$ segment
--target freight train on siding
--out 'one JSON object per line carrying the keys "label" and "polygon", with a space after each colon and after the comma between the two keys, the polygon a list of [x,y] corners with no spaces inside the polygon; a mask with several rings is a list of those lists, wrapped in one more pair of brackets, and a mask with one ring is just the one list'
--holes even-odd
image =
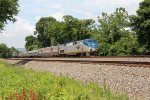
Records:
{"label": "freight train on siding", "polygon": [[13,57],[58,57],[73,56],[88,56],[96,54],[98,49],[98,44],[96,40],[94,39],[85,39],[83,40],[77,41],[63,44],[55,46],[48,47],[44,48],[41,48],[37,50],[29,51],[21,53],[15,53],[14,52]]}

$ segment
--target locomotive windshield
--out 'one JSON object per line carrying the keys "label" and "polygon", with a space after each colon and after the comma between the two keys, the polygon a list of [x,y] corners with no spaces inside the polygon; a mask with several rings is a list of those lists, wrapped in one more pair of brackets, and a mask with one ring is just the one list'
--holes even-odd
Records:
{"label": "locomotive windshield", "polygon": [[88,42],[94,42],[95,44],[96,40],[88,40]]}
{"label": "locomotive windshield", "polygon": [[98,48],[98,44],[96,40],[94,39],[85,39],[87,40],[82,40],[81,42],[86,45],[93,48]]}

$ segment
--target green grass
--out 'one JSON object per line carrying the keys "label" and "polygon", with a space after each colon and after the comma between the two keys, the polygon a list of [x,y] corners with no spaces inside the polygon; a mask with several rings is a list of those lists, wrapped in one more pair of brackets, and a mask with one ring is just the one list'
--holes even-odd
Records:
{"label": "green grass", "polygon": [[24,100],[32,99],[30,98],[35,98],[34,100],[38,99],[39,100],[74,100],[128,100],[128,97],[125,95],[120,94],[111,92],[109,88],[108,90],[105,85],[101,87],[96,84],[97,83],[92,83],[84,84],[69,78],[65,76],[59,75],[61,76],[56,76],[48,72],[36,72],[38,71],[24,69],[23,67],[19,66],[13,66],[7,63],[0,61],[0,100],[3,99],[5,100],[10,99],[14,100],[15,99],[23,100],[23,98],[27,98]]}

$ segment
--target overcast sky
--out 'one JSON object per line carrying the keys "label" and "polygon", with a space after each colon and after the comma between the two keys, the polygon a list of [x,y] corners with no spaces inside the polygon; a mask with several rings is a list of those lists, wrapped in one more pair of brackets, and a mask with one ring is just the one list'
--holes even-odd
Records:
{"label": "overcast sky", "polygon": [[124,7],[129,13],[130,14],[136,14],[136,10],[137,10],[139,6],[139,2],[143,0],[19,0],[20,10],[18,16],[16,16],[17,20],[17,22],[13,23],[8,23],[8,25],[6,25],[5,30],[1,33],[0,34],[0,43],[5,43],[9,47],[13,46],[17,48],[24,48],[25,44],[25,37],[29,35],[32,35],[34,30],[35,30],[35,23],[43,16],[52,16],[56,18],[57,20],[61,21],[63,15],[72,15],[73,17],[80,18],[90,18],[97,19],[98,16],[101,16],[101,13],[104,12],[110,13],[114,12],[117,7]]}

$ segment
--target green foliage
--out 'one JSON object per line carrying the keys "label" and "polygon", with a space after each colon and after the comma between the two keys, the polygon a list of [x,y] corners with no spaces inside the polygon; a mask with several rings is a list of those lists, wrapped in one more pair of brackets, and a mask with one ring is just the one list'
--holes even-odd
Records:
{"label": "green foliage", "polygon": [[25,47],[28,51],[40,48],[41,46],[41,45],[37,38],[31,35],[29,37],[28,35],[25,39],[26,42]]}
{"label": "green foliage", "polygon": [[12,53],[13,50],[8,48],[5,44],[1,43],[3,44],[0,44],[0,58],[6,58],[11,57],[13,52]]}
{"label": "green foliage", "polygon": [[10,49],[12,53],[18,53],[20,52],[13,47],[10,48]]}
{"label": "green foliage", "polygon": [[115,12],[109,15],[106,13],[102,13],[102,17],[99,17],[99,22],[100,24],[98,28],[98,33],[100,34],[95,34],[95,39],[96,37],[99,42],[100,46],[99,47],[100,51],[100,55],[109,56],[122,56],[127,55],[136,54],[137,51],[136,50],[138,46],[137,39],[136,40],[136,36],[133,31],[132,33],[130,30],[129,25],[130,24],[128,15],[127,11],[123,8],[117,8]]}
{"label": "green foliage", "polygon": [[110,48],[108,55],[119,56],[133,55],[137,53],[136,48],[137,50],[136,44],[137,46],[137,42],[136,38],[132,37],[126,37],[122,38],[117,42],[114,43],[112,47],[111,45]]}
{"label": "green foliage", "polygon": [[146,53],[150,52],[150,0],[145,0],[141,2],[140,5],[139,9],[137,11],[137,15],[135,15],[131,16],[131,22],[132,22],[131,24],[133,28],[134,31],[136,31],[136,34],[138,38],[138,40],[142,48],[145,47],[147,50],[144,52]]}
{"label": "green foliage", "polygon": [[[118,94],[114,94],[109,90],[111,89],[107,89],[106,84],[104,84],[106,88],[98,86],[98,84],[92,83],[86,84],[82,84],[74,80],[67,77],[61,75],[59,76],[55,76],[48,72],[38,72],[31,70],[27,70],[21,67],[22,66],[17,66],[13,67],[13,66],[8,64],[1,61],[0,62],[0,99],[17,98],[37,98],[41,100],[44,98],[47,100],[128,100],[129,98],[125,95]],[[15,96],[12,95],[15,94]],[[16,95],[17,93],[17,97]]]}
{"label": "green foliage", "polygon": [[67,33],[65,34],[66,36],[66,40],[63,42],[68,42],[73,41],[80,40],[88,38],[90,38],[90,34],[92,29],[94,25],[92,24],[94,24],[94,20],[90,19],[80,19],[74,18],[71,16],[67,15],[63,17],[64,21],[65,22],[63,22],[65,26],[64,33]]}
{"label": "green foliage", "polygon": [[51,44],[51,41],[55,34],[56,36],[57,34],[57,29],[56,29],[58,24],[57,23],[56,19],[52,17],[44,17],[40,19],[36,24],[36,32],[35,32],[39,41],[41,42],[42,46],[42,47],[46,47],[51,46],[52,42]]}
{"label": "green foliage", "polygon": [[0,30],[2,30],[4,26],[5,23],[6,25],[7,21],[13,21],[14,23],[15,19],[14,16],[17,15],[18,11],[18,0],[0,0]]}

